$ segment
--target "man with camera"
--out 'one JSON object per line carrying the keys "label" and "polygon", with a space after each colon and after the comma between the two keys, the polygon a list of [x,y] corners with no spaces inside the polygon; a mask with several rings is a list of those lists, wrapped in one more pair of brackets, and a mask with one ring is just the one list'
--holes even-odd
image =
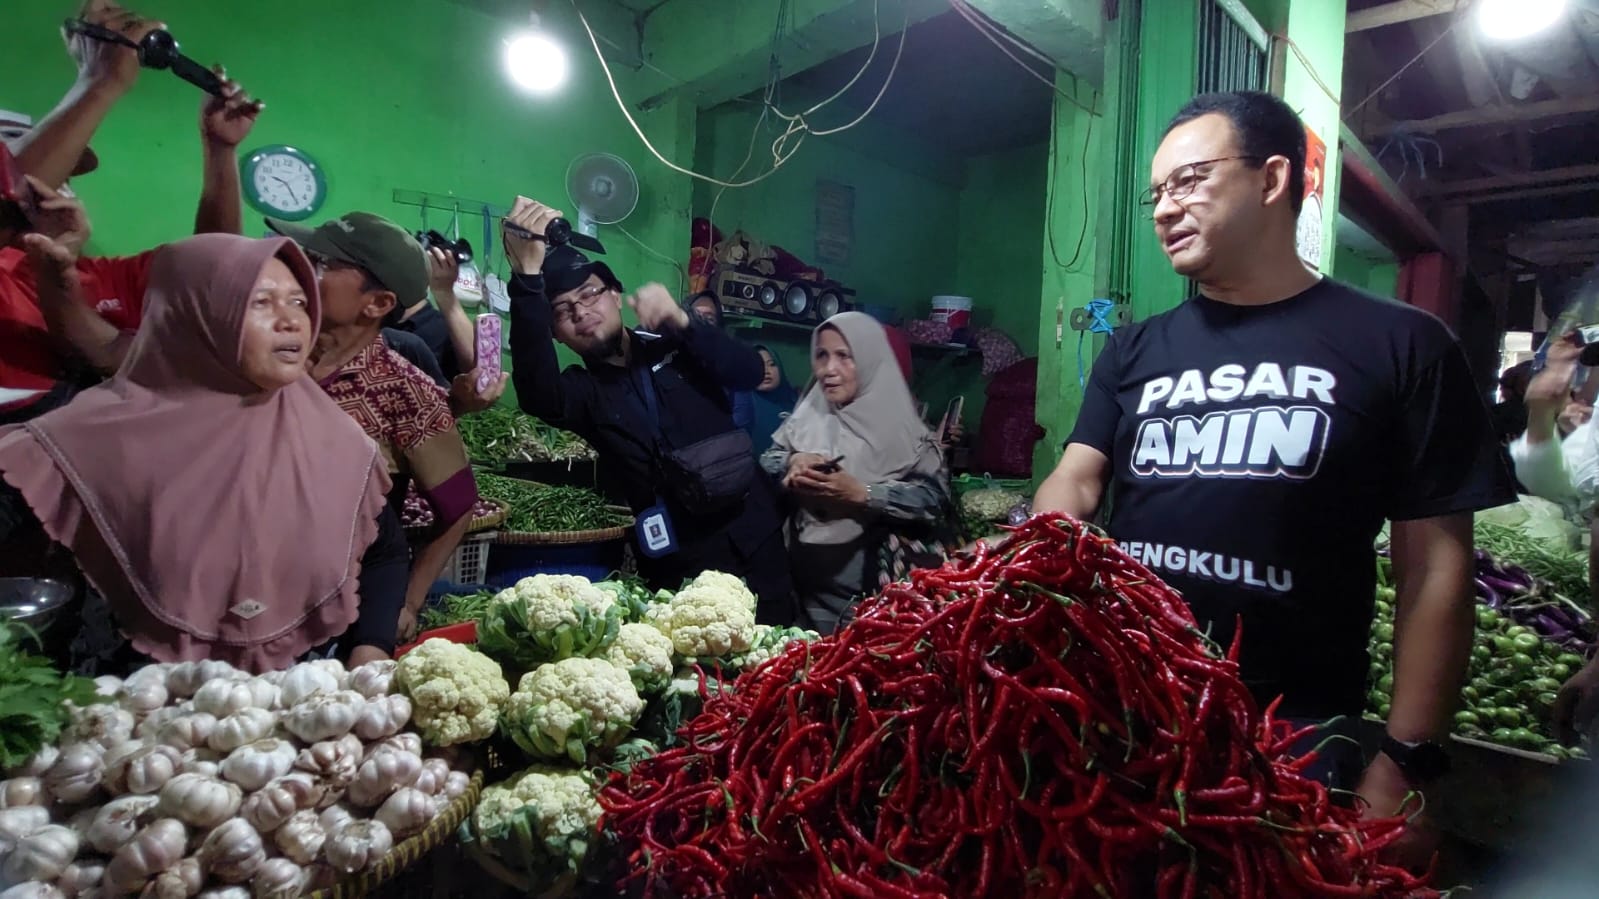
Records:
{"label": "man with camera", "polygon": [[419,244],[403,228],[377,215],[358,212],[312,227],[267,218],[268,227],[298,243],[317,267],[321,300],[321,321],[310,359],[310,374],[379,446],[394,482],[388,501],[400,513],[411,483],[434,510],[436,524],[426,544],[416,549],[398,632],[403,641],[416,632],[416,620],[429,591],[465,533],[478,496],[466,450],[442,391],[429,377],[387,346],[380,332],[395,310],[425,301],[429,269]]}
{"label": "man with camera", "polygon": [[[764,375],[759,353],[687,313],[660,284],[646,285],[626,300],[639,319],[637,330],[623,326],[622,285],[604,262],[592,262],[570,245],[552,245],[544,236],[562,213],[525,197],[517,197],[502,240],[511,260],[511,343],[516,392],[523,411],[584,437],[599,452],[600,470],[637,516],[636,535],[641,571],[654,588],[674,588],[704,570],[719,570],[744,578],[758,598],[757,620],[776,625],[792,621],[792,587],[773,485],[759,473],[747,433],[734,428],[727,390],[754,390]],[[583,364],[559,371],[555,340],[582,356]]]}
{"label": "man with camera", "polygon": [[[99,161],[87,144],[113,105],[132,87],[141,72],[135,49],[72,33],[66,37],[67,49],[79,68],[76,82],[51,113],[37,124],[21,114],[0,113],[0,135],[15,158],[14,175],[27,178],[22,227],[0,236],[0,424],[26,420],[64,403],[81,387],[116,369],[127,346],[127,335],[138,327],[151,251],[126,258],[78,258],[81,302],[42,309],[33,266],[16,244],[33,215],[60,220],[65,212],[72,245],[81,247],[89,226],[80,209],[68,210],[67,179],[94,171]],[[240,232],[242,216],[235,149],[250,132],[262,107],[231,81],[223,80],[223,97],[206,96],[199,121],[204,155],[204,178],[194,232]],[[118,33],[135,42],[164,25],[102,0],[90,0],[81,11],[83,21]]]}

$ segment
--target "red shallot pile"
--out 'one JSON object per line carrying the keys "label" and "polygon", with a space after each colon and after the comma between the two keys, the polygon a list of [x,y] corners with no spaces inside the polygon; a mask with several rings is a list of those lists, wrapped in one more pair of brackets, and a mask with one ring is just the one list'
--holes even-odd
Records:
{"label": "red shallot pile", "polygon": [[854,620],[830,638],[793,647],[712,697],[679,734],[687,741],[616,776],[601,795],[606,829],[627,861],[624,887],[653,896],[1073,897],[1437,897],[1424,880],[1382,861],[1382,850],[1403,835],[1405,818],[1369,819],[1331,800],[1325,787],[1301,775],[1310,759],[1286,751],[1301,737],[1259,710],[1239,678],[1237,665],[1203,638],[1182,599],[1109,541],[1073,519],[1039,516],[998,548],[922,572],[862,603]]}

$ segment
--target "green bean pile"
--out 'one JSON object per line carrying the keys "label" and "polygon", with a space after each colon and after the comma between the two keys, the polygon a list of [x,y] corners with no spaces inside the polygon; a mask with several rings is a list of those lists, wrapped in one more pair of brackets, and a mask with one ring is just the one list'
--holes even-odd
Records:
{"label": "green bean pile", "polygon": [[554,427],[511,408],[496,406],[482,412],[460,418],[457,425],[471,458],[478,463],[501,464],[511,462],[578,461],[595,459],[595,451],[577,435]]}
{"label": "green bean pile", "polygon": [[531,533],[547,533],[598,530],[625,525],[628,519],[607,506],[604,498],[592,490],[568,486],[555,486],[508,478],[478,470],[476,474],[477,486],[481,495],[506,503],[509,508],[508,516],[503,528],[509,531]]}

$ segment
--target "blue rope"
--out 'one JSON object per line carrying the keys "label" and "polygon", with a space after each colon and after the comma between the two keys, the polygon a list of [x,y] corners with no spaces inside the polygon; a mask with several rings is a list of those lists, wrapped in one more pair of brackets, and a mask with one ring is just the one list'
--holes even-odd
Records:
{"label": "blue rope", "polygon": [[1086,386],[1087,374],[1083,358],[1083,344],[1087,334],[1112,334],[1116,326],[1108,319],[1115,306],[1113,300],[1096,298],[1089,301],[1084,308],[1091,318],[1088,329],[1080,332],[1077,353],[1077,363],[1080,387]]}

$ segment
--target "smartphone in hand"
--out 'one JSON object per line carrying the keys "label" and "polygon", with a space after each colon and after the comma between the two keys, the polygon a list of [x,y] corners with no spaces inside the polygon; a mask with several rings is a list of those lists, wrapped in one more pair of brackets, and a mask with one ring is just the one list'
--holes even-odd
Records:
{"label": "smartphone in hand", "polygon": [[478,372],[476,388],[480,394],[486,392],[490,386],[498,381],[502,372],[501,358],[502,346],[502,322],[499,316],[492,312],[477,314],[475,323],[476,337],[476,367]]}

